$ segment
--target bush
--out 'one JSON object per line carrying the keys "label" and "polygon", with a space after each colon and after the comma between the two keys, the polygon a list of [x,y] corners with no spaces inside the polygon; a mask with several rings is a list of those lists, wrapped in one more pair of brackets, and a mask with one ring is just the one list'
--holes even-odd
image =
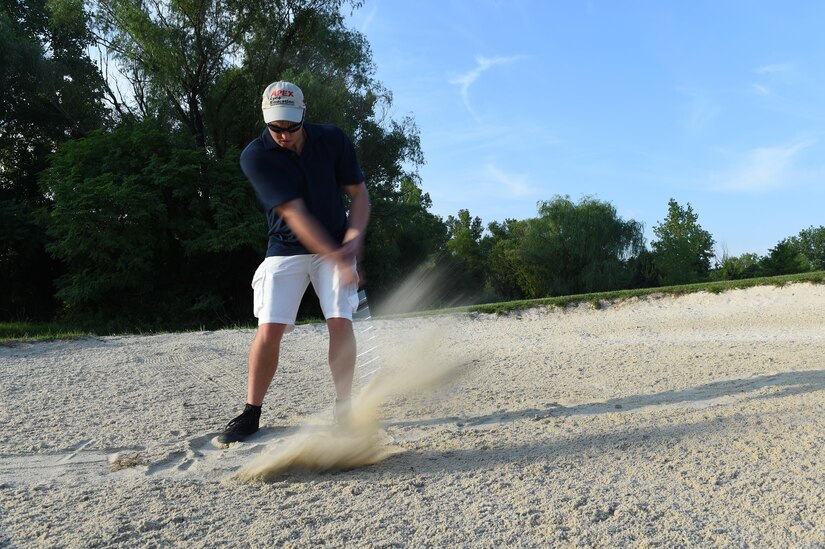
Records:
{"label": "bush", "polygon": [[773,276],[806,272],[811,270],[811,263],[805,255],[799,252],[792,239],[784,239],[773,248],[769,250],[769,254],[762,259],[760,266],[761,276]]}
{"label": "bush", "polygon": [[761,259],[759,255],[754,253],[746,253],[739,256],[730,257],[726,255],[724,256],[714,272],[712,278],[719,280],[740,280],[760,276],[760,265]]}

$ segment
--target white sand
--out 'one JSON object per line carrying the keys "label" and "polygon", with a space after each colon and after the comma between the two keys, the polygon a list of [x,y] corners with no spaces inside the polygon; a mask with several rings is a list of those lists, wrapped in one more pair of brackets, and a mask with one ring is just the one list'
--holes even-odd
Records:
{"label": "white sand", "polygon": [[[265,406],[262,431],[249,442],[218,450],[209,441],[243,404],[246,352],[254,332],[245,330],[135,337],[112,337],[0,347],[0,547],[186,546],[195,547],[303,545],[362,546],[700,546],[823,547],[825,536],[825,285],[800,284],[679,297],[652,298],[593,308],[532,310],[506,316],[451,316],[375,322],[373,332],[387,368],[417,368],[423,362],[469,363],[465,376],[433,396],[394,396],[382,407],[383,444],[404,450],[375,465],[338,472],[287,471],[267,483],[226,480],[257,458],[290,443],[301,426],[328,430],[333,391],[326,364],[326,338],[323,326],[302,326],[284,340],[281,365]],[[414,350],[435,324],[439,337],[426,339],[430,359]],[[358,378],[374,368],[374,363],[358,370]]]}

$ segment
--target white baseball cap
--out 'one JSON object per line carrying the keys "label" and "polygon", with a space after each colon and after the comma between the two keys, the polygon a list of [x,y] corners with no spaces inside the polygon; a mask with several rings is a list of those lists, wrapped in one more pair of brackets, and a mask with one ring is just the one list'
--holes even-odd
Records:
{"label": "white baseball cap", "polygon": [[262,110],[265,123],[270,123],[276,121],[281,121],[300,122],[303,118],[305,106],[303,93],[299,87],[293,83],[282,81],[278,81],[270,84],[263,93],[262,100]]}

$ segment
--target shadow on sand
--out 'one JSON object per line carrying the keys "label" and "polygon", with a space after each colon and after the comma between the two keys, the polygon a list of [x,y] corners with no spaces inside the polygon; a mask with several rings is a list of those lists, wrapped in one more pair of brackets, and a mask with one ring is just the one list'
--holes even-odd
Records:
{"label": "shadow on sand", "polygon": [[[341,471],[331,474],[374,474],[378,473],[403,474],[446,471],[465,472],[509,464],[522,466],[539,461],[551,462],[559,458],[582,455],[589,452],[623,450],[642,444],[676,444],[683,439],[700,435],[704,432],[738,428],[739,419],[717,417],[687,423],[649,426],[630,430],[621,429],[611,433],[580,435],[548,441],[546,437],[539,443],[517,446],[472,448],[443,451],[409,451],[390,457],[387,461],[369,468],[351,471]],[[387,422],[386,425],[400,427],[406,426],[451,425],[469,428],[480,425],[583,415],[622,413],[647,407],[685,403],[701,406],[702,402],[727,397],[735,397],[739,400],[774,398],[809,393],[825,389],[825,370],[795,371],[708,383],[694,388],[643,395],[636,395],[594,403],[586,403],[568,407],[557,405],[471,417],[451,417]],[[301,481],[314,474],[296,471],[288,474],[284,480]],[[760,390],[769,387],[779,388],[768,394],[759,394]],[[548,464],[551,470],[556,470],[552,464]]]}
{"label": "shadow on sand", "polygon": [[[676,390],[644,395],[635,395],[607,400],[602,402],[586,403],[566,407],[559,404],[552,404],[545,408],[531,408],[515,411],[507,411],[475,417],[451,417],[401,421],[388,421],[387,425],[396,427],[450,424],[458,424],[469,427],[492,423],[504,423],[529,419],[539,420],[545,418],[627,412],[647,407],[677,404],[696,404],[724,397],[735,396],[746,399],[776,398],[812,392],[825,389],[825,370],[810,370],[785,372],[776,374],[755,376],[747,378],[717,381],[689,389]],[[779,390],[766,395],[762,394],[747,395],[747,393],[755,393],[766,387],[779,387]]]}

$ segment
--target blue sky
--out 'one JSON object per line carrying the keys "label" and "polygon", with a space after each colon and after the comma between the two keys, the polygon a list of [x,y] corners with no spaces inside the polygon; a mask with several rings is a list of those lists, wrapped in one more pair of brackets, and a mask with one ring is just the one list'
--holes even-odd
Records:
{"label": "blue sky", "polygon": [[369,0],[349,18],[349,26],[364,33],[371,44],[377,79],[393,92],[392,117],[413,116],[418,126],[427,164],[420,169],[423,189],[433,198],[433,212],[444,217],[465,208],[485,222],[536,217],[538,201],[569,194],[575,201],[587,194],[615,205],[621,217],[644,223],[649,244],[653,226],[665,217],[669,198],[694,206],[700,223],[731,256],[747,252],[765,253],[782,239],[812,225],[825,225],[825,19],[825,3],[814,1],[699,1]]}

